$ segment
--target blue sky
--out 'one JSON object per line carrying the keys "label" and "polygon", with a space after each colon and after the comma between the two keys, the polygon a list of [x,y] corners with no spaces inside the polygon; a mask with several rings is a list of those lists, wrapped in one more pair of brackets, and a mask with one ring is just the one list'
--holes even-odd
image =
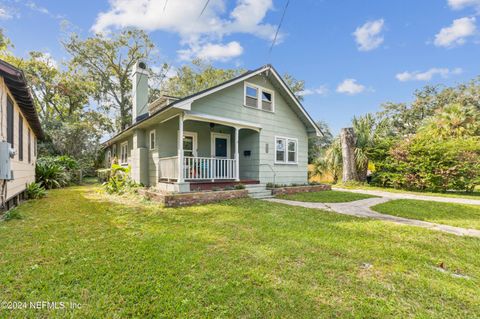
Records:
{"label": "blue sky", "polygon": [[16,55],[24,55],[31,50],[46,51],[58,62],[67,57],[59,41],[63,36],[62,26],[68,22],[69,28],[89,37],[94,31],[113,32],[124,26],[140,27],[147,30],[157,46],[162,60],[178,66],[197,56],[211,60],[217,67],[239,67],[251,69],[271,62],[281,73],[287,72],[306,82],[304,105],[314,119],[324,119],[335,132],[348,124],[353,116],[379,110],[380,104],[387,101],[402,102],[411,101],[414,90],[426,85],[441,84],[451,85],[471,79],[479,75],[480,53],[479,27],[480,23],[480,0],[364,1],[307,0],[289,2],[278,43],[269,54],[271,41],[281,17],[286,0],[210,0],[203,15],[199,17],[206,0],[166,0],[145,0],[80,1],[40,0],[31,1],[13,0],[0,0],[0,24],[14,44]]}

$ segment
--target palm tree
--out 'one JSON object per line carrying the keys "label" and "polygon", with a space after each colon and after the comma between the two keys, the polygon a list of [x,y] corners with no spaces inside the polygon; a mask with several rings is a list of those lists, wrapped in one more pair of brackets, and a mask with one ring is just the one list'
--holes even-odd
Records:
{"label": "palm tree", "polygon": [[375,135],[375,129],[376,123],[375,119],[372,114],[368,113],[368,114],[358,117],[353,117],[352,123],[356,137],[355,159],[357,167],[357,171],[360,181],[365,181],[367,176],[368,167],[369,161],[368,154],[370,150],[374,147]]}
{"label": "palm tree", "polygon": [[337,183],[339,178],[342,173],[342,154],[340,140],[338,136],[332,143],[324,152],[323,156],[318,157],[313,163],[314,167],[313,176],[324,176],[331,173],[333,179],[333,183]]}

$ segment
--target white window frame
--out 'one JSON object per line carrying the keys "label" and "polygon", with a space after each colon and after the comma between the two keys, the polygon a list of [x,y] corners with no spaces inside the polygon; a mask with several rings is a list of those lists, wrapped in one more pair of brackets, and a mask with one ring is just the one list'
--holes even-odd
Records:
{"label": "white window frame", "polygon": [[112,153],[111,153],[113,158],[117,158],[118,160],[117,153],[117,146],[118,145],[114,144],[112,146]]}
{"label": "white window frame", "polygon": [[111,157],[112,159],[111,154],[111,150],[108,150],[107,153],[107,157],[106,155],[107,159],[107,167],[110,167],[111,163]]}
{"label": "white window frame", "polygon": [[[197,132],[193,132],[185,131],[183,133],[182,144],[183,142],[183,138],[186,137],[192,137],[193,144],[193,148],[192,153],[193,153],[193,157],[197,157],[198,143],[198,136]],[[183,153],[184,153],[183,156],[187,156],[185,154],[185,148],[184,150],[182,145]],[[177,137],[179,133],[180,132],[177,132]]]}
{"label": "white window frame", "polygon": [[[154,129],[149,132],[149,150],[155,150],[156,148],[156,130]],[[152,132],[153,134],[153,148],[152,145]]]}
{"label": "white window frame", "polygon": [[231,159],[231,138],[230,134],[213,132],[211,134],[211,156],[212,158],[216,158],[215,153],[215,147],[216,145],[215,140],[217,137],[221,138],[225,138],[227,141],[227,155],[226,159]]}
{"label": "white window frame", "polygon": [[[281,136],[275,136],[274,143],[274,163],[276,164],[291,165],[297,165],[298,163],[298,140],[297,138],[293,138]],[[277,146],[277,140],[283,140],[285,144],[285,151],[284,161],[278,161],[277,158],[277,149],[276,144]],[[291,141],[295,142],[295,160],[294,162],[288,161],[288,153],[289,153],[288,149],[288,145]]]}
{"label": "white window frame", "polygon": [[[120,164],[123,165],[128,164],[128,141],[127,141],[120,144]],[[124,146],[125,148],[125,161],[123,161],[124,153]]]}
{"label": "white window frame", "polygon": [[[251,82],[244,81],[244,106],[248,108],[260,110],[265,112],[274,113],[275,111],[275,91],[271,90],[255,84],[249,83]],[[247,95],[247,87],[251,87],[257,89],[257,108],[247,105],[246,101]],[[271,104],[272,102],[272,110],[264,110],[262,107],[262,92],[265,92],[271,94],[272,99]]]}

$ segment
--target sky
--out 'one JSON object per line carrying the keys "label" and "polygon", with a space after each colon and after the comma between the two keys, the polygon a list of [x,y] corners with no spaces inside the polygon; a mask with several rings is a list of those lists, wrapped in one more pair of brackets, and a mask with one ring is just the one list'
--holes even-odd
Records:
{"label": "sky", "polygon": [[[412,100],[414,91],[428,85],[455,85],[479,76],[480,56],[480,0],[372,0],[368,1],[348,0],[209,0],[85,0],[81,1],[41,0],[28,1],[18,0],[0,0],[0,26],[15,46],[14,53],[22,57],[32,50],[48,52],[59,65],[68,57],[60,42],[72,30],[84,37],[91,36],[95,33],[111,34],[125,27],[134,27],[147,30],[158,49],[160,59],[178,68],[196,56],[207,60],[217,67],[253,69],[270,63],[282,74],[287,72],[297,78],[305,81],[304,106],[314,119],[326,121],[335,133],[349,124],[353,116],[378,111],[384,102],[408,102]],[[272,47],[273,40],[278,29],[278,37]]]}

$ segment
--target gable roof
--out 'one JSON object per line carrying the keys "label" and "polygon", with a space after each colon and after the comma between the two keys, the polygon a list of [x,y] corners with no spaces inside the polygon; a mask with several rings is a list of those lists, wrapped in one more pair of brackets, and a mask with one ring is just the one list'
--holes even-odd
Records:
{"label": "gable roof", "polygon": [[43,139],[44,135],[35,106],[33,102],[33,99],[25,77],[22,71],[10,64],[0,59],[0,76],[4,78],[5,83],[20,109],[24,117],[29,124],[36,137],[39,139]]}
{"label": "gable roof", "polygon": [[181,108],[183,106],[190,104],[196,100],[208,95],[224,89],[253,77],[264,72],[269,72],[286,94],[298,111],[299,115],[303,116],[304,124],[310,125],[313,130],[308,131],[314,133],[318,136],[323,135],[323,133],[306,111],[298,99],[293,93],[272,65],[268,64],[253,70],[248,71],[236,77],[209,88],[203,90],[182,98],[180,98],[165,106],[157,110],[148,116],[139,120],[102,144],[107,144],[114,139],[144,122],[173,107]]}

